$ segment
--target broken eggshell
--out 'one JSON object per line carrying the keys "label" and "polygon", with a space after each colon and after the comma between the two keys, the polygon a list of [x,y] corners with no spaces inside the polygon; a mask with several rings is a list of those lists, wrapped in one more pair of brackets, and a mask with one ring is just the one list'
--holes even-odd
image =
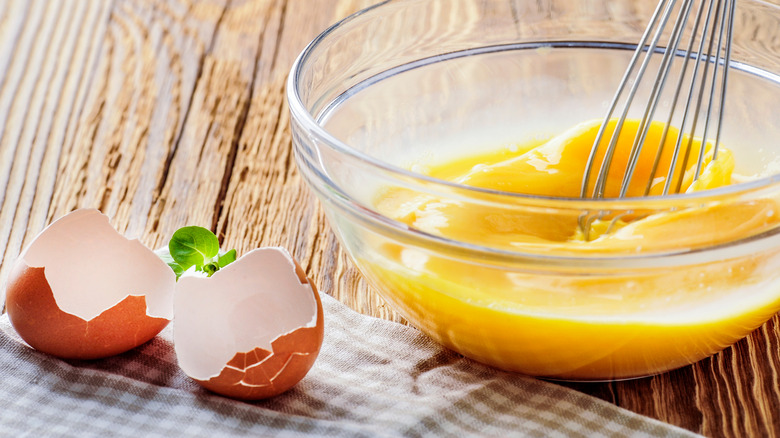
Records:
{"label": "broken eggshell", "polygon": [[284,248],[262,248],[253,250],[208,278],[184,275],[178,281],[175,295],[174,344],[180,367],[188,375],[209,390],[232,398],[254,400],[271,397],[286,391],[302,379],[314,363],[323,340],[323,309],[316,287],[308,280],[301,268]]}
{"label": "broken eggshell", "polygon": [[96,359],[115,355],[139,346],[157,335],[172,320],[172,303],[175,286],[175,276],[168,266],[139,241],[125,238],[110,225],[108,217],[93,209],[80,209],[67,214],[44,229],[23,252],[14,265],[7,284],[6,309],[11,323],[22,339],[35,349],[58,357],[72,359]]}

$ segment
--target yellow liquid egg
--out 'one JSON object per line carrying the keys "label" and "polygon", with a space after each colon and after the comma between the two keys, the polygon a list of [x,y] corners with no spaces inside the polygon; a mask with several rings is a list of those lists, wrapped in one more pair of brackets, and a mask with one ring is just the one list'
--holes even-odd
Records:
{"label": "yellow liquid egg", "polygon": [[[780,309],[780,282],[773,273],[780,262],[778,250],[708,262],[616,273],[605,267],[591,271],[575,266],[545,270],[543,261],[526,269],[504,269],[442,251],[382,240],[372,260],[361,260],[362,272],[382,290],[384,297],[415,325],[441,343],[472,358],[509,370],[552,378],[591,380],[630,378],[661,372],[697,361],[724,348],[758,327]],[[606,214],[584,223],[580,211],[465,205],[456,198],[443,199],[402,188],[388,187],[379,193],[374,204],[381,213],[425,233],[496,249],[540,254],[608,257],[713,246],[758,234],[778,224],[778,206],[775,200],[710,202],[700,207],[649,213],[635,212],[617,217]],[[600,122],[585,122],[547,141],[496,150],[426,166],[428,175],[470,186],[547,197],[579,198],[584,170]],[[643,196],[650,180],[649,195],[662,194],[678,130],[655,122],[650,127],[626,196]],[[713,161],[711,144],[704,145],[704,163],[700,178],[693,182],[701,141],[684,137],[681,144],[690,150],[690,159],[678,161],[670,186],[686,193],[732,184],[734,157],[722,147]],[[605,189],[606,197],[617,197],[639,121],[629,119],[622,129]],[[667,145],[651,178],[656,152],[665,129]],[[609,123],[603,141],[602,156],[616,123]],[[589,183],[593,188],[596,167]]]}

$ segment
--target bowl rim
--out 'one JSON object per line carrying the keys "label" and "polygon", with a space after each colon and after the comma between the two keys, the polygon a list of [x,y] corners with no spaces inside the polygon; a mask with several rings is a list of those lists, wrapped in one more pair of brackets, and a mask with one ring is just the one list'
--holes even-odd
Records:
{"label": "bowl rim", "polygon": [[[327,131],[306,108],[298,88],[304,68],[316,49],[333,34],[351,23],[389,4],[420,1],[416,0],[385,0],[354,13],[331,25],[313,39],[295,59],[286,82],[286,97],[293,122],[300,125],[303,134],[322,147],[351,158],[377,171],[387,173],[396,181],[410,181],[450,192],[473,194],[476,198],[505,199],[515,205],[541,205],[564,209],[617,210],[668,207],[718,201],[725,198],[745,196],[780,186],[780,173],[726,186],[697,192],[625,198],[589,198],[540,196],[468,186],[418,173],[373,157],[350,146]],[[376,226],[409,236],[472,254],[479,253],[485,259],[517,262],[519,258],[561,266],[570,263],[581,264],[592,258],[592,267],[608,267],[603,263],[616,262],[621,264],[655,260],[650,264],[668,266],[671,258],[682,264],[704,253],[716,260],[739,247],[739,254],[746,254],[758,244],[779,241],[780,226],[764,232],[717,245],[652,252],[624,253],[610,255],[589,253],[543,254],[521,250],[507,250],[466,242],[428,233],[388,217],[375,210],[375,206],[367,206],[358,202],[330,179],[319,167],[316,175],[330,187],[326,195],[331,201],[335,190],[340,204],[361,220],[368,220]],[[774,5],[761,0],[747,0],[752,3],[780,11],[780,5]],[[304,155],[293,142],[296,155]],[[325,193],[320,186],[314,190],[319,195]],[[744,65],[732,58],[730,65]],[[694,262],[702,262],[701,257]]]}
{"label": "bowl rim", "polygon": [[[286,87],[286,95],[291,114],[303,127],[308,134],[314,136],[318,142],[339,153],[348,155],[378,170],[407,179],[416,180],[427,185],[432,184],[477,195],[496,197],[505,197],[516,202],[520,200],[550,202],[554,202],[561,207],[588,204],[602,208],[606,205],[624,204],[628,203],[638,209],[643,204],[696,201],[708,201],[718,197],[745,194],[780,182],[780,173],[725,186],[696,192],[625,198],[600,198],[560,197],[525,194],[464,185],[412,171],[380,160],[353,148],[327,131],[305,107],[298,88],[303,68],[316,49],[335,32],[363,16],[371,13],[390,3],[412,2],[421,0],[385,0],[353,13],[328,27],[310,42],[295,59],[288,76]],[[771,4],[761,0],[748,0],[748,1],[776,9],[780,12],[780,6]],[[746,65],[732,59],[729,64],[735,66]]]}
{"label": "bowl rim", "polygon": [[[594,270],[611,271],[623,276],[624,271],[614,271],[618,266],[622,269],[668,268],[745,257],[780,247],[780,227],[769,230],[737,240],[701,247],[683,247],[651,252],[594,253],[590,252],[535,252],[491,247],[434,234],[412,227],[407,224],[390,218],[356,202],[339,188],[328,185],[329,191],[319,184],[311,184],[310,188],[318,196],[338,205],[337,210],[353,217],[351,223],[360,223],[386,236],[389,232],[405,240],[412,239],[425,241],[425,245],[411,245],[412,248],[422,247],[433,254],[445,254],[449,257],[467,257],[472,264],[483,264],[490,267],[499,265],[516,267],[521,264],[523,270],[551,270],[560,273],[561,268],[576,267],[581,274],[582,268],[593,274]],[[343,238],[336,227],[338,238]]]}

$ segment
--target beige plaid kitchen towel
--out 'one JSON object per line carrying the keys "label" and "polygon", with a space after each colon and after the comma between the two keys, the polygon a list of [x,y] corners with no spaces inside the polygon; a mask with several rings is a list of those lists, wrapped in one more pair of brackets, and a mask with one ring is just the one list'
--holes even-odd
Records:
{"label": "beige plaid kitchen towel", "polygon": [[322,294],[326,320],[326,335],[319,358],[309,374],[293,389],[271,400],[252,403],[235,401],[204,391],[181,372],[176,364],[169,328],[151,342],[125,354],[98,361],[63,361],[30,349],[19,342],[5,314],[0,321],[0,437],[79,437],[102,436],[130,437],[179,436],[311,436],[346,437],[491,436],[495,437],[696,436],[687,431],[635,414],[605,402],[555,384],[492,369],[444,349],[413,328],[357,314],[326,294]]}

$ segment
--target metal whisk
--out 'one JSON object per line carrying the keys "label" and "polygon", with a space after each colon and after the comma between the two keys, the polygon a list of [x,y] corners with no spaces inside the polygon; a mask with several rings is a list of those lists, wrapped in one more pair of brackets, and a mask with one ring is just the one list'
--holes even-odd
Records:
{"label": "metal whisk", "polygon": [[[679,193],[691,154],[691,147],[694,136],[701,138],[693,181],[700,177],[705,159],[705,146],[709,140],[713,141],[712,160],[717,157],[728,77],[736,0],[660,0],[622,78],[595,140],[588,159],[582,181],[580,198],[605,198],[608,175],[612,166],[619,135],[632,108],[642,113],[623,176],[618,197],[626,197],[652,120],[666,122],[653,166],[645,185],[644,196],[648,195],[656,178],[665,176],[662,194]],[[669,167],[659,169],[659,163],[672,124],[680,126]],[[656,76],[644,78],[653,56],[661,57]],[[599,151],[609,121],[616,124],[605,150]],[[643,99],[634,106],[637,91],[652,84],[648,100]],[[592,174],[596,169],[599,153],[604,153],[596,173]],[[680,174],[675,178],[675,169],[680,165]],[[668,37],[664,47],[661,40],[667,33]],[[682,114],[674,114],[677,108],[682,108]],[[670,30],[668,26],[673,16],[674,22]],[[679,67],[673,75],[673,64]],[[589,184],[595,176],[595,184]]]}

